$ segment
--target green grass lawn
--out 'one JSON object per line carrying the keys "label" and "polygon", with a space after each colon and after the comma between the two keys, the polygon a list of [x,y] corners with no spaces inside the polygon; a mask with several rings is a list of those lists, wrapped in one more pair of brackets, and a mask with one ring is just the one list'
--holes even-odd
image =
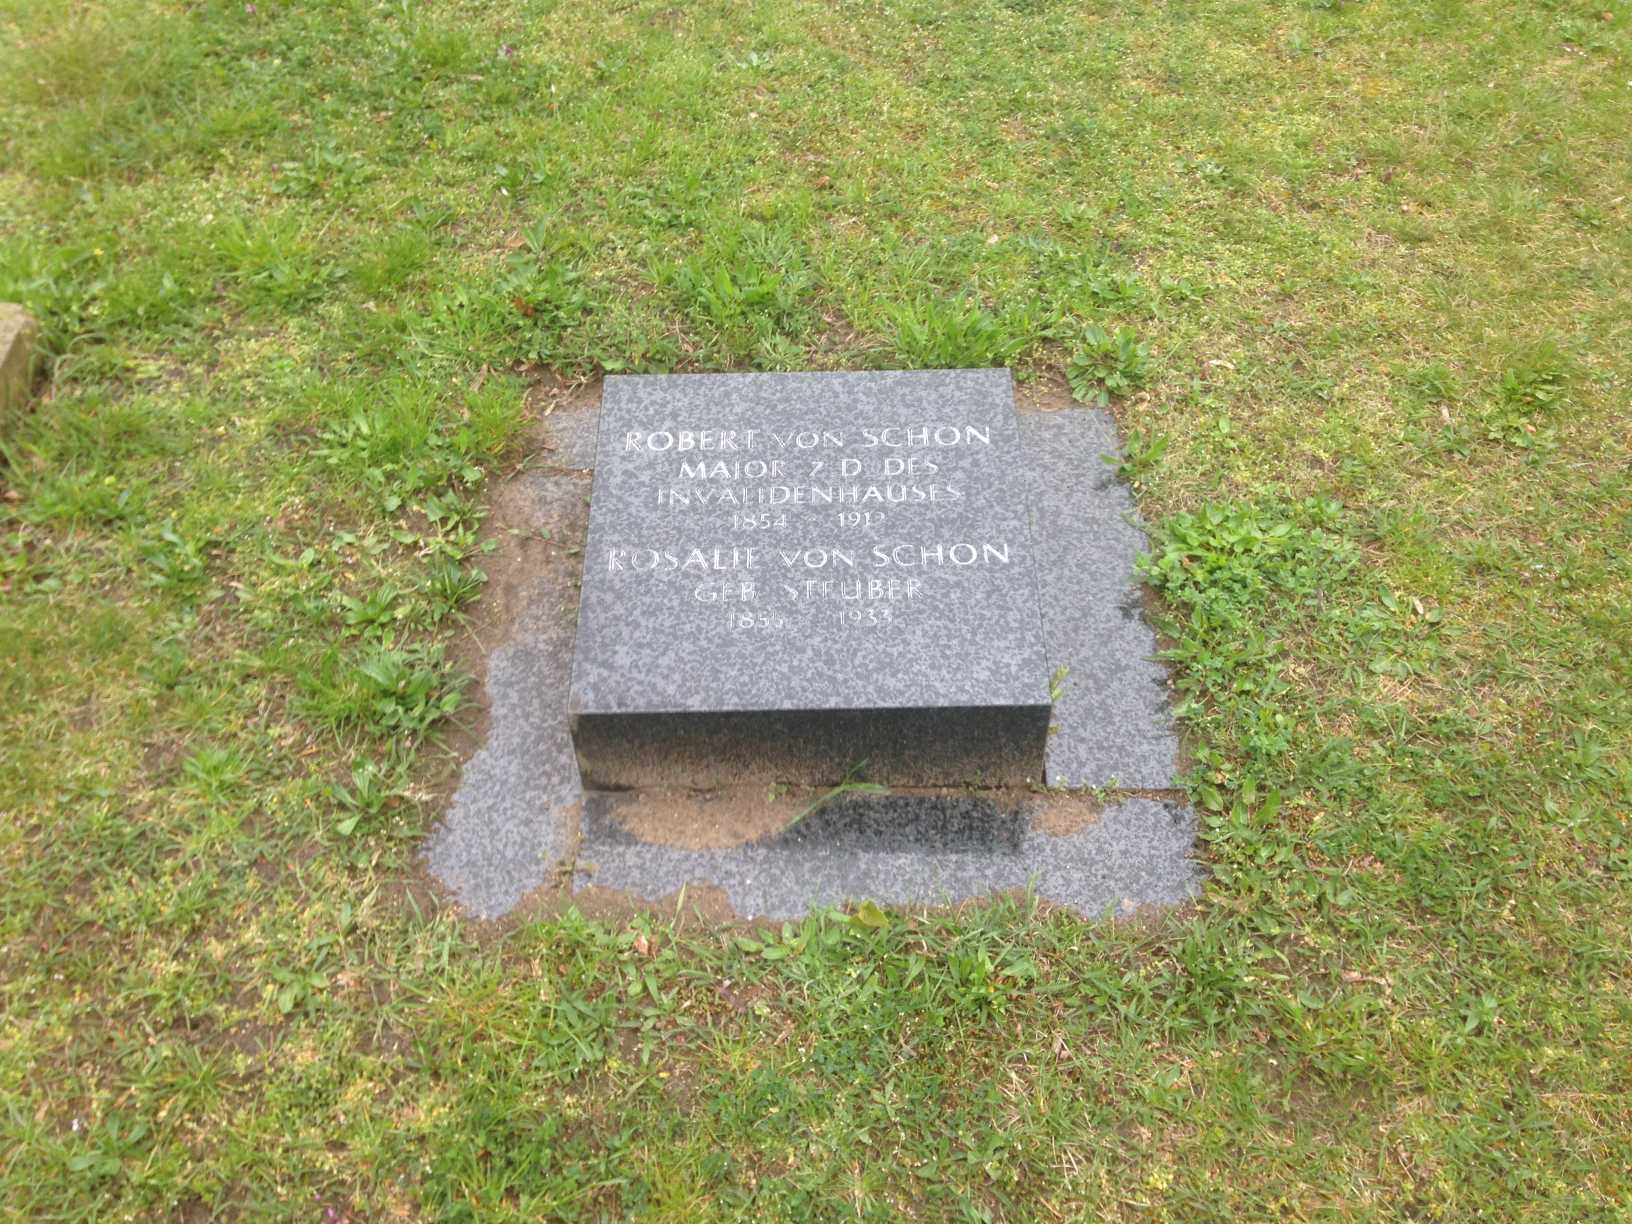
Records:
{"label": "green grass lawn", "polygon": [[[1587,1220],[1632,1216],[1632,7],[1624,0],[1095,0],[642,0],[597,4],[523,0],[0,0],[0,296],[41,319],[49,373],[35,413],[5,423],[0,541],[0,1211],[19,1219],[718,1217]],[[1199,905],[1155,921],[1091,924],[1012,901],[950,915],[830,914],[772,931],[558,917],[481,932],[426,894],[414,861],[455,761],[440,741],[470,695],[443,652],[481,588],[485,487],[524,460],[529,383],[622,370],[862,368],[999,364],[1112,404],[1154,545],[1146,566],[1171,644],[1211,880]]]}

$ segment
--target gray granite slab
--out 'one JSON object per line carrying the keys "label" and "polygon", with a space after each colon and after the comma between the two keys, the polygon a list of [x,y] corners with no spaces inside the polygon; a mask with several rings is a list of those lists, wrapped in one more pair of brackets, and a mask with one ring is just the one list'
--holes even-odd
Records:
{"label": "gray granite slab", "polygon": [[[1194,817],[1182,803],[1139,797],[1114,798],[1095,823],[1062,836],[1034,827],[1028,810],[977,796],[850,798],[830,804],[781,834],[727,850],[690,850],[639,841],[618,823],[619,804],[641,803],[640,792],[583,792],[566,726],[576,569],[562,562],[585,539],[585,479],[560,472],[524,477],[528,516],[557,541],[550,565],[522,577],[513,631],[489,656],[486,685],[490,725],[485,741],[468,762],[444,822],[427,845],[426,864],[470,913],[497,918],[541,885],[560,879],[570,890],[596,885],[656,902],[688,884],[717,884],[740,914],[785,918],[846,899],[934,905],[1031,885],[1043,899],[1087,914],[1174,903],[1196,894],[1200,880],[1193,860]],[[1144,545],[1128,493],[1098,456],[1116,448],[1114,425],[1102,411],[1019,414],[1040,576],[1047,669],[1068,668],[1048,745],[1048,777],[1053,784],[1171,788],[1178,743],[1168,721],[1165,678],[1152,632],[1141,617],[1132,559]],[[576,411],[545,422],[558,446],[545,458],[550,467],[578,469],[592,463],[593,413]]]}
{"label": "gray granite slab", "polygon": [[9,424],[9,418],[20,412],[30,392],[35,363],[35,350],[38,329],[31,316],[18,305],[0,302],[0,425]]}
{"label": "gray granite slab", "polygon": [[1012,389],[1005,369],[903,372],[615,377],[606,379],[572,685],[575,740],[586,777],[602,785],[719,784],[754,778],[835,782],[866,758],[872,775],[897,784],[1040,781],[1049,699],[1038,589]]}
{"label": "gray granite slab", "polygon": [[576,570],[564,553],[584,536],[586,481],[573,476],[524,476],[530,525],[549,532],[560,546],[552,551],[552,564],[524,578],[511,637],[489,654],[485,685],[489,727],[485,740],[465,765],[445,819],[426,846],[426,866],[470,912],[485,919],[500,916],[549,879],[554,869],[571,855],[582,794],[578,769],[568,730],[565,697],[569,677],[576,602]]}
{"label": "gray granite slab", "polygon": [[1057,835],[1031,827],[1030,805],[1003,806],[974,797],[899,796],[840,798],[789,830],[734,848],[695,850],[647,844],[631,836],[617,821],[617,809],[629,797],[601,794],[586,806],[576,884],[617,890],[650,902],[674,896],[682,885],[711,885],[724,891],[736,913],[744,917],[795,918],[817,908],[865,899],[892,905],[940,905],[1030,887],[1042,899],[1089,916],[1130,912],[1145,906],[1177,904],[1198,894],[1201,876],[1191,856],[1196,834],[1195,814],[1185,804],[1133,797],[1107,806],[1098,820],[1071,834]]}
{"label": "gray granite slab", "polygon": [[1028,492],[1039,553],[1044,630],[1051,673],[1065,672],[1056,687],[1053,731],[1047,749],[1046,775],[1050,786],[1149,788],[1174,787],[1180,744],[1171,722],[1169,682],[1154,632],[1143,615],[1143,599],[1134,561],[1149,543],[1137,522],[1131,493],[1100,456],[1120,450],[1110,414],[1093,408],[1021,414],[1021,432],[1027,455]]}
{"label": "gray granite slab", "polygon": [[565,404],[546,414],[540,422],[548,440],[548,449],[538,459],[547,465],[577,470],[588,470],[594,468],[600,415],[598,409]]}

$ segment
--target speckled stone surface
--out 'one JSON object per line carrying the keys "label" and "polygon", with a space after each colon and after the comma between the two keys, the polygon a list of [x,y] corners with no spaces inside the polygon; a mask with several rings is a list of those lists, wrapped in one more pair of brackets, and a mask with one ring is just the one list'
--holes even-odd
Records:
{"label": "speckled stone surface", "polygon": [[1133,797],[1107,807],[1096,822],[1063,837],[1033,827],[1029,804],[1002,806],[975,797],[841,797],[788,830],[732,849],[693,850],[647,844],[632,837],[616,819],[619,805],[638,801],[626,795],[601,794],[589,798],[578,859],[577,884],[617,890],[651,903],[674,895],[683,884],[709,884],[722,890],[742,917],[793,918],[817,908],[863,899],[898,905],[946,904],[1029,887],[1042,899],[1089,916],[1129,913],[1146,906],[1177,904],[1198,895],[1201,876],[1190,857],[1197,829],[1193,812],[1183,804]]}
{"label": "speckled stone surface", "polygon": [[[719,784],[756,777],[816,783],[838,781],[863,757],[872,776],[896,784],[1041,781],[1049,699],[1038,588],[1011,383],[1005,370],[612,377],[605,382],[571,698],[577,748],[586,779],[598,785]],[[804,714],[793,735],[776,718],[720,717],[751,712]],[[619,742],[625,716],[632,746]]]}
{"label": "speckled stone surface", "polygon": [[599,420],[599,411],[568,408],[551,411],[541,419],[540,426],[546,437],[546,450],[537,459],[545,465],[578,470],[589,470],[595,466]]}
{"label": "speckled stone surface", "polygon": [[555,867],[571,855],[582,794],[579,775],[568,731],[565,697],[569,675],[576,605],[576,569],[562,551],[582,539],[586,523],[586,480],[568,475],[532,475],[525,478],[531,521],[561,543],[552,564],[526,578],[511,638],[489,653],[485,686],[489,726],[485,740],[464,767],[446,817],[426,846],[426,866],[469,912],[483,918],[499,917],[549,878]]}
{"label": "speckled stone surface", "polygon": [[663,786],[679,778],[693,786],[725,786],[756,779],[819,785],[833,785],[847,776],[913,786],[1041,782],[1049,722],[1048,706],[708,712],[669,714],[578,715],[572,731],[587,786]]}
{"label": "speckled stone surface", "polygon": [[[693,850],[638,841],[618,821],[623,805],[641,804],[640,792],[583,794],[567,728],[567,696],[576,594],[574,567],[555,564],[525,576],[513,633],[489,655],[486,689],[491,724],[485,741],[467,764],[444,822],[426,848],[427,866],[468,912],[485,919],[500,916],[542,885],[609,888],[649,902],[671,897],[685,884],[720,886],[743,916],[793,917],[814,906],[864,899],[900,904],[936,904],[1031,885],[1042,899],[1089,915],[1181,901],[1198,891],[1194,815],[1180,803],[1131,796],[1111,802],[1095,822],[1063,836],[1044,832],[1023,805],[905,795],[837,800],[786,832],[731,849]],[[1168,722],[1163,669],[1154,659],[1155,638],[1139,613],[1133,561],[1145,538],[1130,522],[1131,500],[1099,455],[1115,449],[1114,426],[1102,411],[1019,415],[1041,580],[1047,667],[1069,669],[1047,749],[1050,782],[1171,788],[1177,742]],[[586,479],[559,470],[524,477],[533,524],[554,534],[558,562],[584,541]],[[594,463],[594,412],[578,411],[544,418],[553,449],[538,457],[550,469],[582,469]]]}
{"label": "speckled stone surface", "polygon": [[37,328],[29,314],[20,306],[9,303],[0,303],[0,424],[20,411],[28,396],[35,363],[35,347]]}
{"label": "speckled stone surface", "polygon": [[1169,685],[1154,633],[1143,614],[1143,597],[1133,562],[1149,543],[1136,521],[1132,495],[1101,456],[1120,450],[1113,420],[1101,410],[1070,409],[1056,412],[1020,414],[1021,433],[1026,453],[1027,498],[1032,508],[1039,555],[1045,641],[1052,674],[1064,669],[1053,711],[1055,730],[1048,743],[1046,773],[1050,786],[1164,788],[1173,787],[1180,745],[1171,723]]}

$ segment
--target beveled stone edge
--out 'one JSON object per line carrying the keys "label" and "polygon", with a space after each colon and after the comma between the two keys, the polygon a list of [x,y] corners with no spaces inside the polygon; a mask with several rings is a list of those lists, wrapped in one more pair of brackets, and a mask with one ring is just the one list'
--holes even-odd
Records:
{"label": "beveled stone edge", "polygon": [[761,781],[821,786],[839,784],[865,759],[867,780],[894,786],[1042,785],[1052,705],[1020,705],[863,708],[829,710],[644,713],[580,713],[570,716],[571,736],[585,790],[673,786],[704,788]]}

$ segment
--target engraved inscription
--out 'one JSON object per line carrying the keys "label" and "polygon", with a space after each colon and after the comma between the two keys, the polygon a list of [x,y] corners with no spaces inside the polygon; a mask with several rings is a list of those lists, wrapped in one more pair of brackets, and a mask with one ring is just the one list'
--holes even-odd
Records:
{"label": "engraved inscription", "polygon": [[623,431],[615,461],[636,465],[656,509],[698,544],[681,548],[652,538],[608,541],[590,562],[620,582],[674,583],[674,596],[709,612],[730,633],[833,630],[886,632],[924,608],[936,608],[960,573],[1010,566],[1022,557],[1025,546],[1007,538],[948,534],[936,513],[969,497],[968,479],[979,462],[949,457],[948,451],[984,451],[992,446],[992,426],[949,421],[905,425],[866,425],[816,429],[700,429],[672,426]]}

